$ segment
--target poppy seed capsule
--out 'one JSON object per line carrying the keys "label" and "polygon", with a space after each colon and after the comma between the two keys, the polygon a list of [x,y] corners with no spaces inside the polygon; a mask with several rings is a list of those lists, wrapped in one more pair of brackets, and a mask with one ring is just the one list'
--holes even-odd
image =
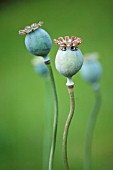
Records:
{"label": "poppy seed capsule", "polygon": [[60,46],[60,47],[56,55],[55,63],[56,67],[57,70],[63,75],[68,78],[68,81],[66,85],[70,84],[71,85],[74,83],[71,80],[72,76],[76,74],[81,68],[83,63],[83,56],[81,52],[78,48],[78,46],[81,42],[81,39],[79,38],[77,38],[73,36],[72,35],[71,39],[67,36],[66,35],[65,40],[61,37],[57,39],[59,40],[54,40],[55,43]]}
{"label": "poppy seed capsule", "polygon": [[85,59],[84,63],[80,72],[83,79],[87,82],[93,84],[98,83],[99,79],[100,80],[102,73],[102,67],[100,63],[97,58],[97,56],[98,58],[97,53],[93,53],[91,54],[87,54],[85,55]]}
{"label": "poppy seed capsule", "polygon": [[32,59],[32,63],[34,67],[34,69],[36,72],[36,73],[45,78],[46,77],[49,75],[49,72],[46,65],[45,66],[44,59],[41,57],[34,57],[36,58]]}
{"label": "poppy seed capsule", "polygon": [[45,62],[46,60],[47,62],[48,58],[47,56],[50,51],[52,47],[52,41],[48,33],[44,30],[39,27],[41,27],[43,23],[41,22],[37,23],[39,24],[33,24],[30,26],[25,27],[25,29],[24,30],[20,30],[19,33],[22,34],[26,34],[25,40],[25,44],[28,51],[32,54],[36,56],[42,56],[44,59]]}
{"label": "poppy seed capsule", "polygon": [[69,78],[76,74],[80,69],[83,63],[83,57],[81,51],[78,49],[74,51],[73,51],[69,48],[68,47],[66,51],[61,51],[63,50],[59,49],[56,55],[55,64],[56,64],[56,68],[60,73],[66,77],[70,77]]}

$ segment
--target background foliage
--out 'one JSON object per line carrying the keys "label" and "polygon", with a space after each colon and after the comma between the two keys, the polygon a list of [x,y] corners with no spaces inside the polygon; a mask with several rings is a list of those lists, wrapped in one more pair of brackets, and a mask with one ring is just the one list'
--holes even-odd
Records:
{"label": "background foliage", "polygon": [[[84,42],[80,46],[80,48],[83,53],[98,51],[100,55],[100,61],[103,67],[103,76],[100,83],[101,84],[102,104],[95,130],[93,141],[93,153],[92,170],[109,170],[113,169],[113,101],[113,79],[111,75],[113,70],[112,61],[113,63],[113,54],[112,50],[113,42],[113,1],[109,0],[97,0],[93,1],[87,0],[86,1],[82,0],[77,1],[75,0],[67,0],[63,1],[59,0],[41,0],[24,1],[6,1],[0,4],[0,20],[1,24],[0,29],[0,105],[0,170],[33,170],[42,169],[43,136],[46,122],[45,116],[47,108],[44,97],[47,89],[43,79],[36,74],[31,63],[32,56],[26,49],[24,43],[24,36],[18,35],[18,30],[22,29],[27,25],[34,23],[32,22],[44,21],[43,28],[49,32],[52,39],[67,35],[74,35],[82,38]],[[83,154],[85,135],[89,114],[90,111],[94,102],[94,95],[91,87],[82,80],[79,74],[74,77],[75,85],[76,107],[76,112],[71,125],[68,142],[68,151],[71,170],[82,170]],[[67,89],[65,87],[66,79],[59,74],[55,69],[54,60],[58,48],[53,42],[53,47],[50,54],[51,61],[55,77],[59,101],[59,120],[57,144],[55,158],[55,169],[63,169],[61,142],[64,125],[69,109],[69,102]],[[51,97],[50,106],[54,102]],[[51,117],[53,117],[52,112],[51,113]]]}

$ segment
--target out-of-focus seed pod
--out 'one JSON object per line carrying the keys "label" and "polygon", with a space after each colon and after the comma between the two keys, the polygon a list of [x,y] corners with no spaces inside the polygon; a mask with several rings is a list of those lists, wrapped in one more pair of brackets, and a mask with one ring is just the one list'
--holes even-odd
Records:
{"label": "out-of-focus seed pod", "polygon": [[91,83],[94,87],[94,83],[96,85],[100,79],[102,75],[102,67],[98,59],[98,54],[96,53],[92,53],[90,54],[86,54],[84,58],[84,63],[80,71],[80,73],[82,77],[86,82]]}
{"label": "out-of-focus seed pod", "polygon": [[32,59],[32,63],[34,67],[34,69],[36,72],[38,74],[43,77],[47,77],[49,74],[49,72],[46,65],[45,66],[44,59],[41,57],[34,57],[36,58]]}

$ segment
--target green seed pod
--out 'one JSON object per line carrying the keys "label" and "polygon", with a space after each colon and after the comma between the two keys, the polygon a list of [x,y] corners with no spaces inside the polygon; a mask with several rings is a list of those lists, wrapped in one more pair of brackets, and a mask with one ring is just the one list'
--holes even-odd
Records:
{"label": "green seed pod", "polygon": [[86,54],[85,57],[84,63],[80,72],[83,79],[87,82],[93,84],[91,85],[97,84],[100,79],[102,75],[102,67],[99,61],[98,60],[98,54],[96,53],[92,53],[90,54]]}
{"label": "green seed pod", "polygon": [[74,51],[73,51],[69,48],[68,47],[66,51],[62,51],[61,49],[58,50],[55,61],[56,67],[56,68],[60,73],[66,77],[71,77],[77,73],[80,69],[83,63],[83,57],[81,51],[78,49]]}
{"label": "green seed pod", "polygon": [[32,63],[34,67],[34,69],[38,75],[43,76],[41,77],[45,78],[49,76],[49,72],[46,65],[45,66],[44,59],[41,57],[34,57],[36,58],[32,59]]}
{"label": "green seed pod", "polygon": [[43,57],[45,61],[49,60],[47,56],[50,51],[52,47],[52,41],[48,33],[44,30],[40,28],[42,26],[43,22],[39,22],[38,24],[34,23],[36,24],[32,24],[31,26],[24,27],[26,28],[24,30],[20,30],[19,33],[22,34],[26,34],[25,40],[25,44],[28,51],[32,54],[37,56],[41,56]]}
{"label": "green seed pod", "polygon": [[63,75],[68,78],[68,80],[67,85],[71,85],[74,83],[71,80],[72,76],[76,74],[81,68],[83,63],[83,56],[81,52],[78,48],[78,45],[82,42],[80,38],[77,38],[73,36],[72,35],[71,39],[67,36],[66,35],[65,40],[61,37],[59,37],[57,41],[55,38],[54,42],[58,45],[60,46],[60,47],[56,55],[55,63],[56,67],[57,70]]}

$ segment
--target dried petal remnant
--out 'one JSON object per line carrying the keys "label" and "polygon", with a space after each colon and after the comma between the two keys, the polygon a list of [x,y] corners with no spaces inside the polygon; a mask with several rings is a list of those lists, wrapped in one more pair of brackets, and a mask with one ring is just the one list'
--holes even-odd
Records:
{"label": "dried petal remnant", "polygon": [[43,22],[41,20],[38,24],[34,23],[30,26],[27,26],[23,29],[25,30],[21,30],[20,29],[19,34],[27,34],[34,31],[39,28],[43,25]]}
{"label": "dried petal remnant", "polygon": [[75,50],[78,46],[78,45],[82,43],[82,40],[81,39],[74,36],[73,35],[70,39],[69,36],[65,36],[65,40],[63,37],[59,37],[58,40],[54,39],[55,45],[56,43],[59,47],[60,45],[61,50],[65,48],[63,47],[67,48],[68,47],[73,47]]}

